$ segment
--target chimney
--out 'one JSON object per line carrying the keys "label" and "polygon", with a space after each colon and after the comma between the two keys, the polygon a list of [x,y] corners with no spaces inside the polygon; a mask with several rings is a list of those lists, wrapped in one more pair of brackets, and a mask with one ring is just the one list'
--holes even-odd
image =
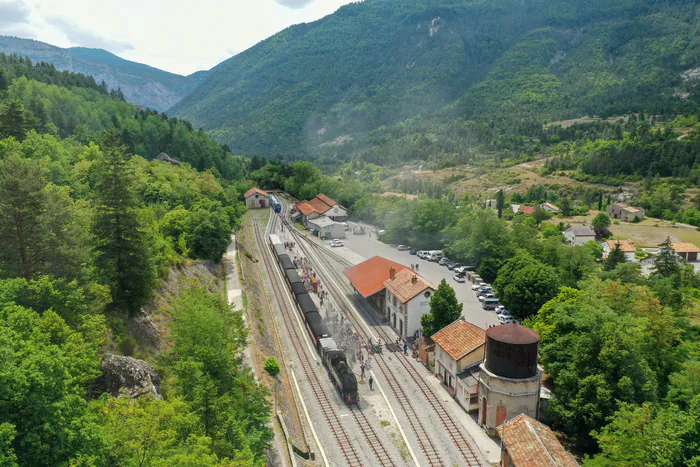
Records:
{"label": "chimney", "polygon": [[396,272],[394,267],[390,267],[389,271],[390,277],[390,279],[394,279],[395,277],[395,272]]}
{"label": "chimney", "polygon": [[416,275],[415,274],[412,278],[412,284],[416,284],[417,280],[418,280]]}

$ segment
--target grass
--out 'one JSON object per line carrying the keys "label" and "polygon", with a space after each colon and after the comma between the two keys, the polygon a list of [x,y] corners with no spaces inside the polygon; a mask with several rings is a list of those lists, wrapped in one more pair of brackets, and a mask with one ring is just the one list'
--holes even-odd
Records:
{"label": "grass", "polygon": [[[620,222],[617,224],[614,223],[609,227],[615,239],[628,239],[634,241],[636,247],[656,247],[669,237],[672,242],[689,242],[694,244],[700,246],[700,232],[693,228],[675,226],[673,222],[650,218],[648,218],[643,221],[638,223],[632,223]],[[581,225],[585,222],[589,224],[598,212],[597,210],[591,210],[588,215],[563,218],[554,217],[548,221],[553,223],[564,222],[573,225]]]}

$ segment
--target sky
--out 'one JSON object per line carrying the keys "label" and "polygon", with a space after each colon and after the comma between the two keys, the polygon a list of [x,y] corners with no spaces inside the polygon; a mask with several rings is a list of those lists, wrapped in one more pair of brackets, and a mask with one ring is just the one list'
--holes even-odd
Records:
{"label": "sky", "polygon": [[187,75],[199,70],[208,69],[293,24],[314,21],[332,13],[350,0],[99,0],[0,0],[0,34],[34,39],[61,47],[79,46],[105,49],[125,59],[147,64],[170,72]]}

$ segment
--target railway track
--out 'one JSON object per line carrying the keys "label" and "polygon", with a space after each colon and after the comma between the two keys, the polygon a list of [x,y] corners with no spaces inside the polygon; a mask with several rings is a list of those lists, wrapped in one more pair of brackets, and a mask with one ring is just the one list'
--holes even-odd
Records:
{"label": "railway track", "polygon": [[[464,434],[463,430],[450,414],[418,371],[403,355],[399,355],[396,359],[404,369],[438,417],[443,427],[462,458],[470,466],[486,465],[480,459],[480,455],[475,452],[473,446],[474,442]],[[401,385],[397,383],[394,371],[384,359],[384,355],[380,354],[374,358],[386,379],[387,384],[408,417],[409,423],[417,438],[422,451],[426,459],[431,466],[439,466],[444,464],[438,453],[432,440],[424,426],[418,422],[419,418],[416,414],[412,402]],[[353,264],[336,253],[328,250],[294,229],[284,217],[279,216],[280,221],[284,223],[295,238],[299,240],[301,245],[307,245],[307,251],[314,250],[313,256],[322,263],[327,265],[328,273],[334,277],[334,281],[326,281],[335,289],[335,283],[345,290],[338,290],[338,294],[353,293],[353,289],[347,285],[346,280],[324,256],[329,256],[344,267],[354,266]],[[367,305],[361,302],[360,306],[364,309],[363,317],[369,321],[374,331],[387,343],[394,341],[391,335],[384,329],[384,325],[377,320],[372,311],[366,309]],[[371,337],[359,322],[360,318],[349,303],[343,300],[344,304],[338,303],[356,329],[366,340]]]}
{"label": "railway track", "polygon": [[[281,296],[279,287],[271,287],[291,339],[300,364],[313,393],[315,405],[319,408],[332,432],[338,447],[348,466],[363,466],[362,460],[354,445],[355,441],[343,426],[338,414],[336,404],[328,396],[327,392],[321,385],[308,354],[304,351],[303,336],[299,336],[298,326],[294,323],[296,310],[290,308],[289,302]],[[369,423],[365,415],[359,408],[351,406],[350,410],[355,421],[378,462],[383,467],[387,467],[395,465],[385,447]],[[275,269],[277,265],[273,263],[268,250],[265,232],[261,232],[259,223],[254,218],[254,230],[265,268],[271,281],[275,274]],[[279,216],[275,216],[269,225],[272,231],[279,220]],[[281,285],[286,288],[286,283]]]}

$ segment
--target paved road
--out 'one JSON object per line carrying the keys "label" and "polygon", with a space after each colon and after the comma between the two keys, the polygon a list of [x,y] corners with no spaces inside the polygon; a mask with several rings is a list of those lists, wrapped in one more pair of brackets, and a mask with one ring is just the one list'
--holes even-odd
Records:
{"label": "paved road", "polygon": [[437,286],[443,278],[455,289],[458,300],[464,304],[463,315],[466,320],[485,329],[489,326],[499,324],[494,311],[486,311],[481,308],[481,304],[477,299],[471,288],[473,284],[469,282],[459,283],[453,280],[453,273],[445,267],[433,262],[422,260],[412,255],[407,251],[398,251],[395,246],[386,245],[376,239],[376,235],[372,232],[371,239],[366,235],[355,236],[348,232],[348,236],[344,241],[345,247],[333,248],[337,253],[342,254],[349,260],[355,263],[378,255],[407,266],[415,263],[419,264],[418,270],[419,274]]}

